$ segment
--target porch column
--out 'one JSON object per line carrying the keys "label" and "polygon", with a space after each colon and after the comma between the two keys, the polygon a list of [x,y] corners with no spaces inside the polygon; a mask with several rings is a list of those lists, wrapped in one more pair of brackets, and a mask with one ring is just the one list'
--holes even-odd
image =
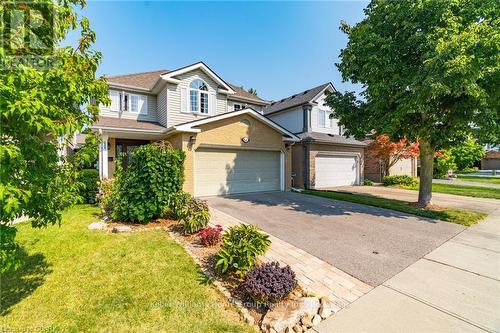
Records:
{"label": "porch column", "polygon": [[100,178],[103,179],[107,179],[108,177],[108,135],[103,135],[101,144],[99,146],[99,164]]}

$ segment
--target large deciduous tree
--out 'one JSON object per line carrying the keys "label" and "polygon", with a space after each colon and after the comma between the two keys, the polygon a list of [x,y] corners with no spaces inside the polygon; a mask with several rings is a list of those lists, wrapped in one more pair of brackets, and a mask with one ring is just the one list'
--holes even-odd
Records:
{"label": "large deciduous tree", "polygon": [[[85,5],[84,0],[64,0],[48,1],[32,0],[28,2],[1,2],[0,9],[4,18],[21,14],[21,25],[13,19],[0,20],[0,30],[4,39],[0,52],[0,59],[3,67],[0,71],[0,201],[1,208],[0,217],[0,272],[14,266],[16,245],[13,240],[16,229],[9,223],[16,218],[26,216],[33,219],[32,226],[37,227],[60,222],[62,209],[75,202],[74,169],[58,153],[62,137],[69,137],[75,132],[94,121],[98,113],[98,103],[108,103],[106,83],[103,78],[96,79],[95,74],[102,55],[91,48],[95,38],[87,19],[76,14],[75,7]],[[44,54],[41,58],[40,48],[26,48],[23,43],[34,40],[33,35],[44,45],[53,45],[49,54]],[[74,29],[82,35],[75,46],[60,46],[68,33]],[[8,63],[7,59],[25,59],[28,56],[31,62]],[[30,24],[35,17],[45,23],[36,23],[34,29]],[[42,60],[51,58],[49,65]]]}
{"label": "large deciduous tree", "polygon": [[401,0],[395,1],[373,0],[365,10],[366,17],[356,25],[341,24],[341,30],[348,35],[348,44],[340,53],[341,62],[337,66],[344,80],[363,85],[359,96],[352,92],[330,94],[326,103],[334,109],[334,115],[347,130],[347,134],[362,138],[373,129],[376,134],[386,133],[394,140],[402,138],[419,142],[421,167],[418,203],[423,206],[430,204],[432,196],[433,153],[440,149],[450,147],[472,135],[485,142],[499,142],[500,128],[499,112],[500,70],[500,23],[498,2],[494,0]]}
{"label": "large deciduous tree", "polygon": [[388,176],[390,172],[390,168],[396,164],[399,160],[417,157],[419,154],[419,150],[418,143],[413,143],[409,144],[406,139],[401,139],[395,142],[390,139],[388,135],[384,134],[381,134],[374,139],[369,145],[369,151],[372,156],[381,160],[383,165],[383,176]]}

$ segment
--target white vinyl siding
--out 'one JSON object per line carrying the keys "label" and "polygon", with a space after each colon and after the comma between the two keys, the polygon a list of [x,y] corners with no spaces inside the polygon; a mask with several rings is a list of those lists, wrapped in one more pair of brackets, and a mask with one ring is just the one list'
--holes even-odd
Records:
{"label": "white vinyl siding", "polygon": [[[226,112],[227,108],[227,100],[225,96],[217,93],[218,85],[215,81],[201,70],[196,70],[176,76],[175,79],[182,81],[178,84],[168,83],[166,89],[168,89],[168,116],[167,127],[194,120],[206,117],[213,114],[218,114]],[[189,84],[196,79],[200,79],[207,85],[209,98],[209,110],[208,114],[193,113],[189,111]],[[210,96],[217,101],[214,105],[214,109],[210,109]]]}
{"label": "white vinyl siding", "polygon": [[[100,115],[105,117],[133,119],[156,122],[158,121],[157,114],[157,97],[154,95],[150,95],[142,94],[131,91],[127,91],[112,89],[110,90],[111,106],[100,105]],[[128,111],[119,111],[119,96],[120,92],[129,94],[128,101]],[[134,112],[131,111],[131,96],[137,96],[137,101],[138,111]]]}
{"label": "white vinyl siding", "polygon": [[270,119],[293,133],[298,133],[303,131],[303,112],[302,107],[296,107],[285,111],[273,114],[268,116]]}
{"label": "white vinyl siding", "polygon": [[280,183],[281,179],[280,174],[281,167],[280,162],[280,152],[270,151],[244,150],[232,149],[198,149],[195,153],[195,196],[205,196],[268,191],[280,190]]}
{"label": "white vinyl siding", "polygon": [[359,183],[359,162],[357,157],[353,156],[317,156],[315,159],[315,188],[323,188],[348,185],[355,185]]}
{"label": "white vinyl siding", "polygon": [[314,101],[318,104],[313,106],[311,110],[311,130],[314,132],[326,133],[330,134],[339,135],[340,131],[338,124],[336,119],[330,119],[329,116],[331,114],[331,110],[328,106],[324,104],[324,100],[326,96],[324,94],[320,96]]}

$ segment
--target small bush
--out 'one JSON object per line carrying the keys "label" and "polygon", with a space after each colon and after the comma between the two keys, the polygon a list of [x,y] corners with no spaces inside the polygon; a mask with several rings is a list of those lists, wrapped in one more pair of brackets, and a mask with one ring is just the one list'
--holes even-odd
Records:
{"label": "small bush", "polygon": [[364,179],[363,184],[366,186],[373,186],[374,182],[372,180],[368,179]]}
{"label": "small bush", "polygon": [[294,289],[297,283],[294,271],[289,266],[281,267],[278,262],[272,262],[270,263],[265,263],[251,270],[246,276],[243,287],[250,298],[258,303],[271,302],[276,302],[280,300]]}
{"label": "small bush", "polygon": [[85,204],[86,203],[92,204],[96,203],[98,191],[99,191],[99,186],[98,184],[100,180],[99,177],[99,171],[95,169],[83,169],[77,172],[77,181],[82,184],[79,190],[79,194],[83,199]]}
{"label": "small bush", "polygon": [[383,184],[384,186],[397,185],[411,186],[415,186],[418,184],[418,180],[414,177],[413,177],[406,175],[396,175],[394,176],[387,176],[383,178]]}
{"label": "small bush", "polygon": [[172,195],[169,201],[168,209],[163,213],[173,215],[182,224],[184,233],[192,234],[199,231],[207,225],[210,219],[209,209],[206,201],[193,198],[190,194],[181,191]]}
{"label": "small bush", "polygon": [[216,227],[206,227],[201,230],[198,234],[199,237],[202,244],[206,247],[213,246],[217,244],[220,240],[222,231],[222,227],[219,225],[214,226]]}
{"label": "small bush", "polygon": [[101,210],[103,214],[110,215],[114,205],[113,202],[113,195],[115,192],[114,187],[114,183],[113,179],[107,179],[99,182],[98,187],[97,201]]}
{"label": "small bush", "polygon": [[258,227],[250,225],[241,225],[230,227],[223,235],[223,241],[221,249],[216,255],[216,268],[220,273],[229,274],[233,274],[240,277],[244,277],[248,271],[253,268],[259,255],[263,255],[267,250],[270,244],[269,236],[261,232]]}
{"label": "small bush", "polygon": [[479,168],[477,167],[474,167],[470,168],[465,168],[462,170],[457,171],[462,174],[475,173],[479,171]]}

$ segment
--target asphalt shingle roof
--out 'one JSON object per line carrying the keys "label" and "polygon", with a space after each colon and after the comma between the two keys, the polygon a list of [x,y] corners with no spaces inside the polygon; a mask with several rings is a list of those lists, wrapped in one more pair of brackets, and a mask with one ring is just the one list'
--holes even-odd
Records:
{"label": "asphalt shingle roof", "polygon": [[[146,89],[151,89],[160,77],[161,74],[166,74],[172,71],[166,70],[154,70],[156,71],[143,72],[112,76],[105,76],[106,82]],[[227,83],[236,93],[232,96],[253,100],[260,103],[266,102],[266,101],[257,96],[253,95],[249,93],[245,90],[236,85]]]}
{"label": "asphalt shingle roof", "polygon": [[286,109],[302,105],[311,102],[313,98],[317,95],[331,83],[326,83],[321,85],[307,90],[290,96],[282,99],[278,101],[271,102],[264,110],[264,114],[266,115]]}
{"label": "asphalt shingle roof", "polygon": [[305,132],[296,134],[302,141],[307,142],[315,142],[335,144],[353,145],[357,146],[361,146],[363,147],[368,145],[363,142],[356,140],[353,138],[348,138],[340,135],[336,135],[324,133],[314,132]]}
{"label": "asphalt shingle roof", "polygon": [[106,117],[100,116],[98,120],[91,126],[96,128],[103,127],[120,128],[137,129],[146,130],[161,131],[165,130],[165,127],[155,122],[139,121],[139,120],[119,118]]}

